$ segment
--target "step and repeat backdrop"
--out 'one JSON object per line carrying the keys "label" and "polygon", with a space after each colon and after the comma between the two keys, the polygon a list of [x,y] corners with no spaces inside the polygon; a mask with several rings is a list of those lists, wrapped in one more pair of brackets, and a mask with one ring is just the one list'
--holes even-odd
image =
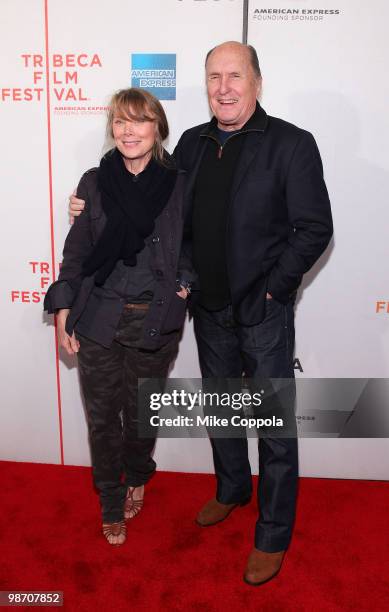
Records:
{"label": "step and repeat backdrop", "polygon": [[[2,369],[0,459],[86,465],[90,464],[86,425],[75,360],[58,353],[53,320],[42,312],[44,293],[58,273],[62,248],[68,230],[67,199],[85,170],[98,164],[104,148],[107,103],[114,90],[132,85],[147,88],[160,98],[168,116],[171,132],[166,146],[171,152],[183,130],[209,119],[204,79],[204,61],[207,50],[226,40],[241,40],[246,13],[244,0],[112,0],[108,4],[86,0],[1,0],[0,118],[3,140],[0,190],[2,205],[1,241],[2,255]],[[386,64],[388,49],[386,30],[389,6],[385,0],[374,0],[367,5],[361,0],[271,0],[263,2],[249,0],[247,22],[248,42],[258,50],[263,77],[262,105],[270,115],[279,116],[314,133],[321,152],[333,208],[335,236],[327,252],[303,281],[296,309],[297,337],[295,367],[297,379],[386,378],[389,372],[388,213],[387,201],[389,116],[386,110],[389,88]],[[300,439],[301,474],[309,476],[388,478],[389,468],[388,439],[358,438],[344,439]],[[207,439],[159,439],[155,456],[161,469],[212,472],[211,448]],[[192,325],[187,321],[171,377],[200,377]],[[254,440],[249,440],[253,471],[258,471]]]}

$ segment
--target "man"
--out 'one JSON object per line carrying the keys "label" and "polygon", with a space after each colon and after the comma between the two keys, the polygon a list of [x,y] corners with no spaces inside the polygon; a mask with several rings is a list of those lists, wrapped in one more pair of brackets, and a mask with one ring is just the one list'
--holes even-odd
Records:
{"label": "man", "polygon": [[[186,199],[184,249],[191,255],[198,278],[198,293],[193,308],[194,326],[203,378],[240,378],[243,372],[247,377],[270,378],[293,378],[294,318],[293,306],[296,292],[303,275],[315,262],[327,246],[332,234],[332,224],[329,200],[323,177],[319,151],[311,134],[279,119],[268,116],[257,101],[261,88],[261,75],[256,52],[252,47],[236,42],[226,42],[211,50],[206,57],[206,75],[209,104],[214,116],[210,122],[188,130],[181,137],[175,151],[178,166],[188,171],[188,186]],[[259,477],[258,496],[260,512],[255,531],[255,545],[249,557],[244,578],[251,585],[263,584],[278,573],[291,538],[295,514],[298,474],[298,451],[296,438],[263,438],[259,440]],[[212,444],[217,482],[216,496],[205,504],[196,518],[200,526],[210,526],[226,519],[231,512],[248,501],[252,493],[252,482],[246,438],[212,438]],[[73,199],[74,208],[79,208],[80,201]]]}

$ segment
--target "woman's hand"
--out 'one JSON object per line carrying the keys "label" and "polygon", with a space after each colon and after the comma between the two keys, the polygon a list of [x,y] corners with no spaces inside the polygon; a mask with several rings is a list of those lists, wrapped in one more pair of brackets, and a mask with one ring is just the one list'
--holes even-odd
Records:
{"label": "woman's hand", "polygon": [[79,352],[80,343],[76,340],[74,332],[71,337],[66,333],[65,328],[66,320],[69,314],[70,310],[68,309],[60,309],[57,313],[56,317],[57,319],[57,327],[58,341],[60,346],[65,349],[69,356]]}

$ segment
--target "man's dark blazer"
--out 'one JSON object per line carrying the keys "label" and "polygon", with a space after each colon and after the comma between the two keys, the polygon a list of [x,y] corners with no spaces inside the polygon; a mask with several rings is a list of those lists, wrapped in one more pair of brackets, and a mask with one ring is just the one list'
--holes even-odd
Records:
{"label": "man's dark blazer", "polygon": [[[257,102],[256,110],[242,129],[244,141],[234,175],[228,213],[226,244],[227,267],[234,315],[240,324],[251,325],[261,322],[265,314],[265,300],[267,292],[280,302],[286,304],[301,282],[303,274],[308,271],[328,245],[332,234],[332,221],[329,198],[323,177],[323,170],[320,155],[314,139],[310,133],[280,119],[268,116]],[[197,126],[184,132],[177,145],[174,155],[179,168],[184,169],[189,173],[185,198],[185,249],[189,254],[191,250],[191,226],[193,195],[198,169],[210,136],[217,137],[217,121],[214,117],[211,122]]]}

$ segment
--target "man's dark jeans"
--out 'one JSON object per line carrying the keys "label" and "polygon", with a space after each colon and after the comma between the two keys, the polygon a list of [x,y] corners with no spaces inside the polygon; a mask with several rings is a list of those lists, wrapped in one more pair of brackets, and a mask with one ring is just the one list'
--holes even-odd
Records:
{"label": "man's dark jeans", "polygon": [[[249,378],[294,378],[293,363],[294,339],[294,319],[293,300],[286,306],[270,298],[266,304],[266,316],[260,324],[247,327],[236,324],[232,314],[232,305],[216,312],[210,312],[198,305],[194,309],[194,326],[198,347],[201,371],[204,378],[220,377],[229,378],[240,378],[243,372]],[[290,541],[294,522],[298,479],[298,449],[296,437],[282,438],[260,438],[258,442],[259,448],[259,472],[258,501],[260,513],[255,532],[255,547],[266,552],[277,552],[286,549]],[[223,504],[237,503],[250,498],[252,491],[252,480],[246,438],[211,438],[217,482],[217,500]]]}

